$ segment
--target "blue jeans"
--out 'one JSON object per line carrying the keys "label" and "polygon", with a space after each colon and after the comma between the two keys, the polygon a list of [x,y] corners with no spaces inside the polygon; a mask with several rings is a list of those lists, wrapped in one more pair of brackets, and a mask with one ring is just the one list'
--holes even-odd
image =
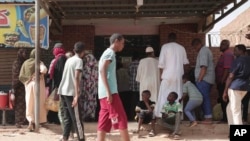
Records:
{"label": "blue jeans", "polygon": [[212,110],[210,98],[210,94],[212,86],[211,84],[206,82],[207,81],[202,80],[201,82],[196,82],[196,85],[198,89],[201,93],[203,96],[203,101],[202,106],[204,114],[204,118],[212,118]]}
{"label": "blue jeans", "polygon": [[195,107],[196,108],[202,104],[202,100],[189,100],[186,105],[184,111],[186,115],[189,119],[191,122],[196,121],[195,111]]}

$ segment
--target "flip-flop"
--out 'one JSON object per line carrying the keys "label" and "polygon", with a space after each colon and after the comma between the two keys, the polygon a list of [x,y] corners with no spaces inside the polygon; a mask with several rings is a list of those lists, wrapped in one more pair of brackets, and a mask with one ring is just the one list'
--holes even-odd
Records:
{"label": "flip-flop", "polygon": [[152,129],[149,133],[149,137],[154,137],[155,135],[154,131]]}
{"label": "flip-flop", "polygon": [[204,124],[212,124],[214,122],[210,121],[202,121],[199,123]]}
{"label": "flip-flop", "polygon": [[180,136],[178,135],[174,135],[173,139],[176,140],[180,140]]}

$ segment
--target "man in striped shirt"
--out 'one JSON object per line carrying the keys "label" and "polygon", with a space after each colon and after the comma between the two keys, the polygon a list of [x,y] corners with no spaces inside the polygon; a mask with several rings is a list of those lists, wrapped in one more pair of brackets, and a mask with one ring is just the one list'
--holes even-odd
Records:
{"label": "man in striped shirt", "polygon": [[132,61],[129,65],[128,69],[129,79],[129,87],[131,94],[130,93],[130,98],[132,101],[132,102],[129,108],[131,112],[130,112],[128,116],[129,120],[133,120],[136,114],[134,110],[134,109],[136,105],[139,101],[139,82],[136,81],[137,69],[138,69],[139,61],[139,54],[138,52],[134,52],[133,56],[132,57]]}

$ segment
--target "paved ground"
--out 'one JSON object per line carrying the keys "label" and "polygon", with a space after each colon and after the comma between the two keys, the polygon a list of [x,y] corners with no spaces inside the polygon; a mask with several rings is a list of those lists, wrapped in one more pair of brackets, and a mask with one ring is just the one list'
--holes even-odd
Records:
{"label": "paved ground", "polygon": [[[0,141],[59,141],[59,139],[61,135],[61,129],[59,125],[49,124],[47,124],[43,126],[45,127],[41,127],[39,133],[29,132],[27,132],[25,128],[21,129],[16,129],[15,126],[0,126]],[[184,141],[196,141],[200,140],[205,141],[228,141],[228,127],[226,124],[222,124],[202,125],[200,124],[194,127],[190,128],[186,126],[188,122],[182,122],[181,127],[182,134],[181,136],[181,140]],[[168,141],[172,140],[171,138],[167,138],[168,132],[167,130],[157,126],[157,130],[158,134],[154,137],[148,137],[147,133],[149,132],[143,130],[142,135],[146,135],[141,138],[138,138],[137,134],[133,134],[134,129],[135,131],[138,123],[133,122],[129,122],[129,131],[131,139],[131,141],[155,141],[153,140],[162,141]],[[85,135],[87,139],[87,141],[95,141],[96,135],[96,127],[97,123],[92,122],[94,123],[85,123]],[[112,131],[111,133],[107,135],[107,141],[119,141],[121,140],[118,132],[116,131]],[[71,141],[75,141],[72,138]]]}

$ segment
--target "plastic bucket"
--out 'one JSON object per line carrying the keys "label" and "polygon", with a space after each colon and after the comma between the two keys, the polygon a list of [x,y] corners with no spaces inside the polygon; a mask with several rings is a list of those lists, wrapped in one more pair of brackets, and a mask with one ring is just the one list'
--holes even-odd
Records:
{"label": "plastic bucket", "polygon": [[0,92],[0,109],[3,108],[1,109],[6,108],[7,108],[9,103],[8,104],[9,98],[8,97],[8,93]]}

